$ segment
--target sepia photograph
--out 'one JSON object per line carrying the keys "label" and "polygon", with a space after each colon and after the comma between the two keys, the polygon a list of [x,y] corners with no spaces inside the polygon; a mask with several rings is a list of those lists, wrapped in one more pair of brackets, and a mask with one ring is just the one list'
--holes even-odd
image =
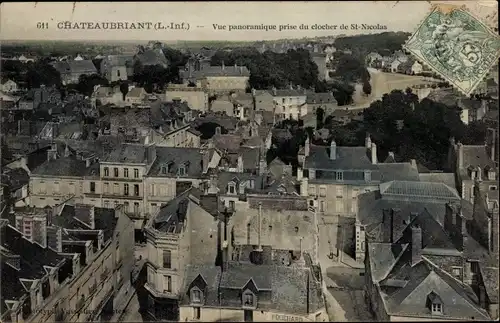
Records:
{"label": "sepia photograph", "polygon": [[0,323],[76,322],[276,322],[497,321],[499,317],[499,129],[498,72],[500,44],[497,1],[381,1],[191,2],[13,2],[0,4],[0,114],[1,163],[0,218]]}

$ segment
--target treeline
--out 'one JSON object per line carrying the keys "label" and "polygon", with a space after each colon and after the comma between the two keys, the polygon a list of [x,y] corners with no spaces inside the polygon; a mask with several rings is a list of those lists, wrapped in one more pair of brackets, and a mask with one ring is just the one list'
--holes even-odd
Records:
{"label": "treeline", "polygon": [[318,75],[318,69],[316,65],[312,60],[310,54],[307,50],[300,49],[296,50],[290,50],[286,53],[276,53],[269,51],[262,53],[258,52],[255,48],[247,47],[233,49],[231,52],[221,51],[217,51],[212,57],[210,63],[214,66],[221,66],[223,61],[226,66],[230,66],[236,64],[246,66],[250,72],[249,86],[256,89],[283,88],[287,87],[291,84],[305,88],[312,88],[317,81]]}
{"label": "treeline", "polygon": [[405,161],[413,159],[431,170],[443,169],[446,161],[450,138],[453,137],[465,144],[483,144],[487,126],[484,122],[475,122],[465,126],[460,118],[460,109],[435,102],[429,99],[425,99],[419,102],[418,96],[408,89],[404,91],[396,90],[384,95],[382,99],[375,102],[363,111],[363,121],[345,125],[331,124],[327,125],[330,129],[332,138],[341,146],[362,146],[367,133],[371,134],[372,140],[378,145],[379,159],[384,160],[389,151],[393,152],[398,160]]}
{"label": "treeline", "polygon": [[402,46],[411,34],[406,32],[386,32],[378,34],[370,34],[340,37],[335,40],[334,45],[338,50],[351,50],[356,57],[363,57],[372,52],[376,52],[382,55],[389,55],[397,50],[401,50]]}

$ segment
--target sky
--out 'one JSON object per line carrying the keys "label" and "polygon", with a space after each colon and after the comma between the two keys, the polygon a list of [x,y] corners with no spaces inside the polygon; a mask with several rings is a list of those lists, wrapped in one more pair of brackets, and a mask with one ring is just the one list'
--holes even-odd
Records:
{"label": "sky", "polygon": [[[387,29],[376,29],[372,31],[376,33],[387,31],[414,31],[431,8],[431,3],[443,3],[434,1],[373,1],[285,2],[198,2],[121,2],[80,2],[75,4],[70,2],[22,2],[0,3],[0,36],[2,40],[84,40],[91,41],[106,40],[129,41],[151,39],[162,41],[187,40],[208,40],[249,41],[323,36],[348,35],[371,32],[367,30],[311,30],[264,31],[214,30],[213,24],[228,25],[262,24],[271,25],[321,25],[362,24],[387,26]],[[74,30],[56,28],[58,23],[63,21],[80,22],[160,22],[165,25],[184,22],[189,24],[190,30]],[[464,4],[477,11],[480,3],[482,9],[497,11],[496,1],[447,1],[447,3]],[[47,28],[36,28],[47,24]]]}

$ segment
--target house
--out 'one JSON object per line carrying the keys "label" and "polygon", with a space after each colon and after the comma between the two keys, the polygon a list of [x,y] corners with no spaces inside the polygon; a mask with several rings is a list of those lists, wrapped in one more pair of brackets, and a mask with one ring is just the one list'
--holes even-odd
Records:
{"label": "house", "polygon": [[205,157],[204,151],[197,148],[165,147],[156,147],[156,158],[145,178],[146,202],[147,213],[153,215],[163,205],[192,187],[198,188],[204,181],[204,176],[209,166],[209,160],[208,151]]}
{"label": "house", "polygon": [[494,160],[497,153],[495,150],[495,131],[493,131],[493,141],[487,145],[464,145],[460,142],[455,144],[454,139],[450,140],[450,148],[448,154],[448,168],[455,173],[457,180],[457,188],[460,193],[462,198],[474,204],[475,196],[475,188],[478,187],[481,192],[486,192],[498,189],[498,168]]}
{"label": "house", "polygon": [[422,73],[423,71],[423,66],[419,62],[415,60],[412,65],[411,68],[411,74],[414,75],[418,75]]}
{"label": "house", "polygon": [[442,183],[407,181],[394,181],[380,185],[380,191],[364,194],[359,197],[359,214],[356,226],[356,236],[362,236],[355,242],[361,246],[366,244],[366,254],[362,247],[358,249],[360,256],[365,259],[366,275],[366,291],[372,309],[378,320],[396,319],[401,320],[476,320],[489,320],[490,316],[486,307],[484,293],[477,292],[479,266],[490,267],[498,257],[493,246],[490,251],[479,244],[477,238],[472,229],[477,217],[471,204],[461,198],[456,190]]}
{"label": "house", "polygon": [[277,117],[282,120],[288,119],[299,120],[299,118],[307,114],[307,107],[306,103],[307,97],[307,91],[302,89],[294,89],[291,85],[289,89],[282,89],[280,90],[273,88],[270,93],[271,93],[273,97],[274,107],[274,112]]}
{"label": "house", "polygon": [[227,250],[227,241],[224,241],[223,252],[225,252],[221,266],[205,265],[196,266],[192,265],[187,266],[185,270],[186,281],[183,285],[180,301],[180,321],[194,322],[200,320],[209,322],[230,321],[308,321],[324,322],[328,320],[321,291],[322,278],[318,267],[312,263],[309,254],[301,251],[293,252],[286,249],[281,250],[259,245],[258,250],[249,245],[243,246],[230,255]]}
{"label": "house", "polygon": [[10,79],[2,78],[1,82],[0,86],[1,84],[0,90],[5,93],[14,93],[18,91],[18,87],[17,83]]}
{"label": "house", "polygon": [[242,198],[251,190],[262,190],[264,177],[255,174],[240,172],[221,171],[215,175],[212,171],[205,186],[205,190],[206,194],[217,194],[218,199],[223,207],[227,207],[229,210],[234,211]]}
{"label": "house", "polygon": [[100,65],[100,71],[101,75],[105,77],[109,82],[114,82],[123,80],[127,80],[129,76],[133,75],[133,57],[124,55],[109,55],[102,58]]}
{"label": "house", "polygon": [[4,168],[1,176],[1,180],[2,184],[6,185],[9,194],[8,198],[9,197],[15,207],[21,207],[29,205],[29,170],[27,167],[11,168]]}
{"label": "house", "polygon": [[383,58],[380,54],[375,52],[370,52],[366,57],[366,62],[365,60],[366,65],[377,69],[376,62],[381,62]]}
{"label": "house", "polygon": [[158,210],[148,221],[145,227],[148,253],[146,266],[147,270],[147,280],[145,287],[148,293],[148,314],[155,320],[170,320],[179,321],[179,302],[183,293],[183,286],[186,279],[185,268],[189,265],[197,266],[208,265],[214,266],[218,252],[218,245],[220,230],[220,221],[212,215],[210,206],[206,206],[200,191],[193,188],[179,195]]}
{"label": "house", "polygon": [[208,94],[203,91],[203,89],[195,87],[188,87],[183,85],[177,84],[169,84],[165,92],[165,101],[172,101],[176,99],[187,102],[187,103],[192,110],[196,110],[204,112],[208,110]]}
{"label": "house", "polygon": [[132,106],[139,106],[139,107],[143,106],[146,100],[148,94],[147,93],[144,88],[140,87],[134,87],[130,89],[129,89],[128,93],[125,96],[125,101],[127,105]]}
{"label": "house", "polygon": [[462,121],[466,124],[476,121],[482,120],[486,115],[489,111],[489,106],[487,100],[481,100],[461,98],[457,101],[457,105],[461,110],[461,117]]}
{"label": "house", "polygon": [[103,86],[97,86],[95,88],[90,99],[92,107],[97,107],[105,105],[109,105],[122,106],[125,104],[124,100],[124,96],[120,89],[118,85],[113,87]]}
{"label": "house", "polygon": [[[69,201],[52,209],[25,209],[9,213],[9,224],[3,222],[1,230],[3,267],[1,267],[2,283],[1,302],[10,305],[1,307],[2,321],[25,322],[57,321],[74,322],[81,320],[92,321],[114,317],[114,313],[123,311],[132,293],[130,277],[134,264],[132,231],[133,227],[131,222],[120,209],[102,209]],[[46,307],[54,309],[50,311],[38,310]],[[66,311],[72,307],[75,311]]]}
{"label": "house", "polygon": [[263,90],[258,90],[252,89],[252,94],[254,98],[255,110],[256,111],[264,111],[273,112],[274,110],[274,100],[272,95],[269,91]]}
{"label": "house", "polygon": [[97,70],[94,64],[91,60],[72,60],[68,61],[64,61],[54,62],[50,64],[61,74],[61,79],[64,84],[74,84],[78,83],[81,75],[90,75],[97,74]]}
{"label": "house", "polygon": [[234,67],[226,67],[223,62],[222,66],[205,66],[198,64],[188,62],[187,66],[179,70],[180,76],[184,85],[193,84],[206,90],[210,95],[219,94],[228,94],[231,92],[244,92],[248,86],[248,81],[250,73],[247,67],[235,65]]}
{"label": "house", "polygon": [[297,181],[301,183],[300,191],[302,196],[307,197],[310,204],[317,203],[319,212],[329,216],[335,214],[347,217],[354,217],[357,213],[357,195],[376,190],[381,183],[397,180],[419,180],[417,167],[415,162],[389,163],[379,163],[376,144],[372,142],[370,136],[366,136],[364,147],[338,147],[333,139],[329,146],[323,146],[311,145],[308,137],[304,147],[300,149],[298,157],[299,165],[297,172]]}
{"label": "house", "polygon": [[306,99],[307,109],[307,113],[316,115],[317,110],[320,108],[323,110],[323,114],[325,118],[335,111],[338,106],[338,103],[334,97],[332,92],[319,93],[315,93],[311,92],[312,93],[307,93]]}

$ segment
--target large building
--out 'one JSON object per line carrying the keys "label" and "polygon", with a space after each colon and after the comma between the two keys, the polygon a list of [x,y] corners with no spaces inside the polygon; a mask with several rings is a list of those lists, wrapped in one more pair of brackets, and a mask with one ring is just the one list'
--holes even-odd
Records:
{"label": "large building", "polygon": [[179,320],[179,301],[185,279],[184,270],[187,264],[198,265],[208,264],[214,266],[217,259],[220,227],[220,222],[217,217],[217,201],[215,201],[215,210],[206,206],[199,190],[193,188],[179,195],[157,211],[149,220],[144,229],[147,242],[147,282],[144,286],[149,293],[148,300],[148,312],[151,317],[157,320]]}
{"label": "large building", "polygon": [[359,224],[356,229],[357,243],[367,246],[359,250],[365,262],[366,296],[369,303],[378,320],[486,320],[498,318],[498,298],[495,294],[498,288],[498,262],[498,243],[488,243],[488,239],[481,241],[481,236],[490,237],[491,241],[498,241],[498,229],[493,229],[498,220],[498,213],[481,212],[468,201],[461,199],[457,191],[443,183],[400,181],[393,181],[380,185],[380,191],[363,194],[359,198],[360,203],[358,216]]}
{"label": "large building", "polygon": [[308,254],[304,252],[291,253],[287,250],[272,249],[268,246],[262,246],[260,250],[246,244],[238,250],[237,257],[233,260],[223,257],[222,265],[218,267],[211,265],[188,265],[185,270],[185,283],[183,284],[180,301],[180,321],[192,322],[197,321],[213,322],[228,321],[296,321],[323,322],[328,321],[322,293],[322,277],[320,268],[313,264]]}
{"label": "large building", "polygon": [[79,204],[72,200],[51,209],[25,209],[11,212],[3,217],[1,228],[2,254],[1,281],[1,320],[15,323],[57,321],[74,322],[108,320],[116,313],[122,313],[132,292],[130,277],[134,267],[133,244],[133,223],[124,213],[122,209],[105,209]]}

